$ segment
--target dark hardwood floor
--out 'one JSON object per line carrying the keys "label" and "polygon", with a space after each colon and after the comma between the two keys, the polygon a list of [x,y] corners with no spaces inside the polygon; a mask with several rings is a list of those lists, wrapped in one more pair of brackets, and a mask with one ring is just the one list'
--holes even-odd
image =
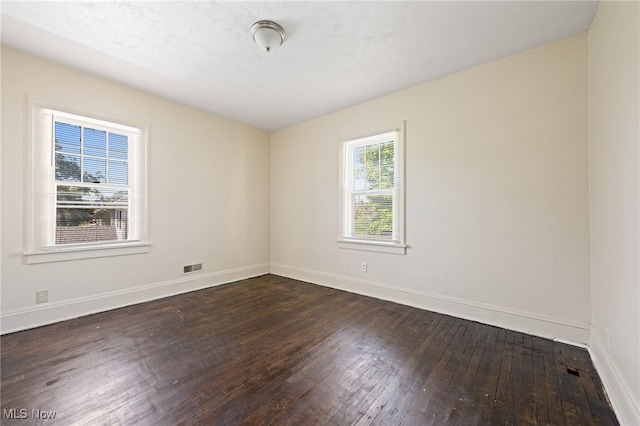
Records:
{"label": "dark hardwood floor", "polygon": [[[586,350],[516,332],[267,274],[261,277],[89,316],[1,337],[1,388],[2,424],[122,425],[229,424],[316,424],[349,425],[501,424],[606,425],[617,424]],[[48,416],[55,412],[54,419],[36,419],[37,415]]]}

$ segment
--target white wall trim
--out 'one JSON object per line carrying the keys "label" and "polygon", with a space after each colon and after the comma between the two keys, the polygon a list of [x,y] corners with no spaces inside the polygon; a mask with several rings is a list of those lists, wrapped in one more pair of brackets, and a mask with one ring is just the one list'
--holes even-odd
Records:
{"label": "white wall trim", "polygon": [[79,298],[57,302],[37,305],[30,307],[0,313],[0,335],[49,324],[91,314],[193,291],[262,275],[269,273],[269,264],[265,263],[209,273],[198,273],[177,279]]}
{"label": "white wall trim", "polygon": [[271,273],[316,284],[377,298],[449,315],[551,339],[560,339],[585,345],[588,341],[589,325],[585,323],[574,322],[562,319],[458,298],[403,288],[371,281],[279,264],[271,263]]}
{"label": "white wall trim", "polygon": [[604,388],[615,413],[618,419],[622,425],[640,425],[640,402],[635,398],[631,389],[627,383],[624,376],[618,369],[614,361],[611,357],[596,329],[592,325],[589,335],[589,351],[593,363],[603,383]]}

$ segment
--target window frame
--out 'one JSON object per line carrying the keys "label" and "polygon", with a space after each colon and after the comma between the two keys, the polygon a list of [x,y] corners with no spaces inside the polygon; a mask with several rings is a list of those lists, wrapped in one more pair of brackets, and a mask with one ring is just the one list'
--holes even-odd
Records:
{"label": "window frame", "polygon": [[[340,226],[338,244],[338,248],[396,254],[406,254],[405,231],[404,166],[405,121],[397,125],[388,127],[368,135],[340,140]],[[353,164],[354,152],[356,148],[382,143],[389,140],[389,133],[393,134],[394,152],[394,185],[392,189],[358,190],[354,188],[354,176]],[[392,239],[362,238],[351,236],[353,231],[354,213],[352,200],[354,195],[363,194],[367,192],[373,195],[392,194],[393,216],[393,224]]]}
{"label": "window frame", "polygon": [[[23,254],[27,264],[31,264],[135,254],[149,252],[151,244],[148,239],[148,164],[148,130],[146,125],[132,124],[124,120],[111,118],[59,102],[33,95],[28,95],[27,167],[25,181],[27,186],[26,207],[27,214],[25,248]],[[127,240],[117,240],[61,244],[55,244],[56,185],[62,182],[55,179],[55,146],[54,126],[57,121],[125,134],[129,137],[128,173],[130,197],[128,209],[129,233]]]}

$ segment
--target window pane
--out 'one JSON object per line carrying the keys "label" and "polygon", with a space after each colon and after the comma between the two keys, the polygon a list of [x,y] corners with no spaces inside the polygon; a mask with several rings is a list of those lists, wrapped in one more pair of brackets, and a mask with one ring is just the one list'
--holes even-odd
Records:
{"label": "window pane", "polygon": [[366,189],[366,180],[365,169],[364,167],[360,167],[355,169],[354,170],[354,182],[353,186],[354,186],[353,190],[362,190]]}
{"label": "window pane", "polygon": [[126,208],[128,205],[128,190],[121,190],[101,188],[91,188],[78,186],[64,185],[58,185],[56,195],[57,207],[76,207],[89,206],[94,208],[103,207],[113,207]]}
{"label": "window pane", "polygon": [[388,240],[393,238],[392,232],[393,228],[392,199],[392,195],[379,195],[373,196],[353,195],[353,210],[354,214],[353,233],[352,237],[365,238],[372,238]]}
{"label": "window pane", "polygon": [[393,141],[381,144],[381,165],[386,166],[394,164],[394,145]]}
{"label": "window pane", "polygon": [[370,145],[366,147],[366,173],[367,189],[379,189],[380,185],[379,154],[379,145]]}
{"label": "window pane", "polygon": [[394,187],[394,142],[391,141],[380,144],[376,144],[353,148],[353,191],[369,190],[389,189]]}
{"label": "window pane", "polygon": [[89,128],[84,128],[84,150],[83,154],[93,156],[106,157],[106,131]]}
{"label": "window pane", "polygon": [[376,190],[374,189],[379,189],[379,168],[373,168],[371,169],[367,169],[367,189]]}
{"label": "window pane", "polygon": [[388,142],[381,145],[381,159],[380,182],[380,189],[386,189],[394,187],[394,142]]}
{"label": "window pane", "polygon": [[77,126],[60,122],[55,122],[55,151],[60,151],[72,154],[81,154],[80,126]]}
{"label": "window pane", "polygon": [[106,159],[103,159],[86,157],[84,159],[84,171],[83,180],[84,182],[101,183],[106,183]]}
{"label": "window pane", "polygon": [[128,160],[128,136],[124,135],[109,133],[109,159],[119,159]]}
{"label": "window pane", "polygon": [[362,147],[358,147],[354,149],[353,155],[353,159],[354,163],[353,165],[354,169],[356,169],[364,167],[365,159],[365,149]]}
{"label": "window pane", "polygon": [[128,163],[125,161],[119,161],[109,160],[108,182],[109,184],[122,185],[128,185]]}
{"label": "window pane", "polygon": [[386,189],[393,188],[394,184],[394,166],[386,166],[381,169],[380,186],[381,189]]}
{"label": "window pane", "polygon": [[373,168],[378,166],[379,164],[379,145],[375,144],[377,145],[370,145],[366,147],[366,160],[367,168]]}
{"label": "window pane", "polygon": [[65,205],[63,204],[72,205],[81,204],[85,202],[84,198],[91,190],[91,188],[72,186],[62,185],[58,185],[56,189],[56,197],[57,205]]}
{"label": "window pane", "polygon": [[72,208],[56,208],[56,244],[66,244],[107,241],[127,240],[127,210],[119,209]]}
{"label": "window pane", "polygon": [[80,156],[57,153],[55,155],[55,176],[56,180],[67,181],[81,181],[81,163]]}

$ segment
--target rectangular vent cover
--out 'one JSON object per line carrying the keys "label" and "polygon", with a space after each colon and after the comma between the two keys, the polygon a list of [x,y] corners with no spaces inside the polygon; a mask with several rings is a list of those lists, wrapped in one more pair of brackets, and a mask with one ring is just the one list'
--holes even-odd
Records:
{"label": "rectangular vent cover", "polygon": [[571,375],[578,376],[579,378],[579,371],[576,369],[571,367],[567,367],[567,373]]}
{"label": "rectangular vent cover", "polygon": [[194,272],[202,270],[202,263],[195,263],[197,264],[188,265],[184,265],[183,268],[183,273],[185,274]]}

